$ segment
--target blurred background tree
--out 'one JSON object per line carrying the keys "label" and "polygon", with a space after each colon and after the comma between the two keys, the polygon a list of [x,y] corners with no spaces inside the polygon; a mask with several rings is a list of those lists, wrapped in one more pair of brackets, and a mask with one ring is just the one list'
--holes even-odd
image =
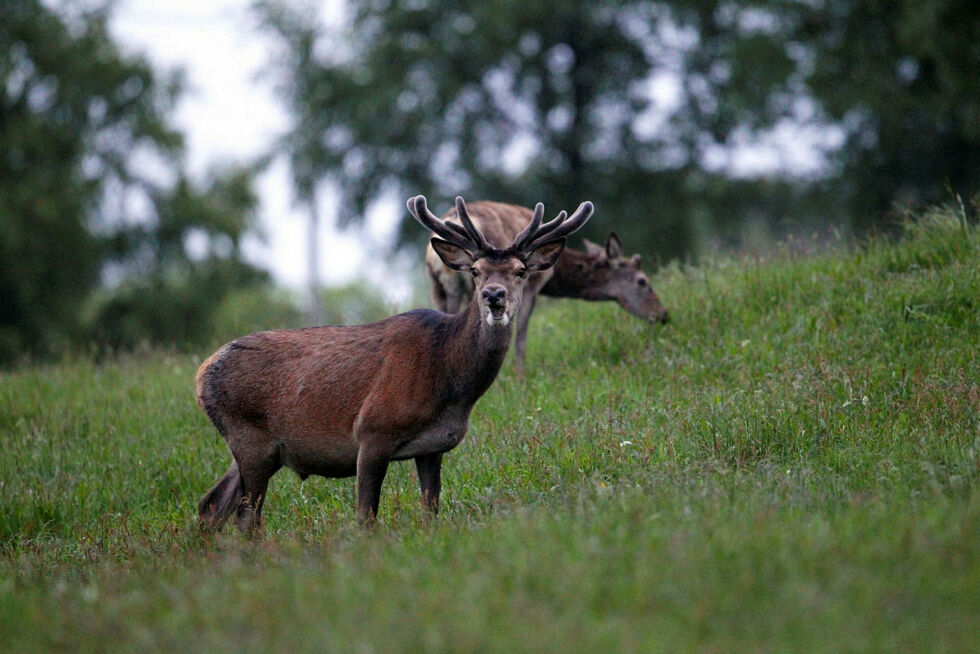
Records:
{"label": "blurred background tree", "polygon": [[[737,245],[746,226],[760,226],[772,234],[834,224],[861,230],[890,221],[888,210],[900,203],[934,201],[949,190],[974,193],[978,180],[978,4],[961,0],[862,0],[792,1],[677,0],[670,2],[595,0],[368,1],[348,4],[347,24],[333,31],[318,24],[314,4],[261,0],[255,6],[266,27],[280,39],[278,89],[293,117],[293,128],[283,141],[299,190],[329,179],[340,189],[342,222],[361,220],[368,204],[381,197],[426,192],[442,208],[456,194],[528,204],[542,199],[554,210],[592,198],[600,210],[590,229],[596,232],[615,227],[629,244],[664,259],[691,255],[706,240]],[[740,170],[731,153],[799,135],[818,135],[811,149],[818,162],[807,167],[778,166],[759,174]],[[402,239],[420,244],[418,230],[405,218]]]}
{"label": "blurred background tree", "polygon": [[[242,260],[241,239],[254,228],[257,199],[253,189],[253,171],[244,167],[215,171],[204,185],[197,185],[182,175],[173,186],[150,190],[149,198],[153,208],[153,220],[121,227],[107,241],[110,251],[109,268],[121,282],[96,293],[88,308],[92,333],[98,343],[117,349],[130,349],[143,343],[177,345],[201,344],[215,338],[216,317],[224,299],[236,289],[272,286],[268,274]],[[221,335],[230,338],[241,333]],[[268,316],[268,307],[261,314]]]}
{"label": "blurred background tree", "polygon": [[38,0],[4,0],[0,9],[0,363],[62,349],[67,344],[90,343],[127,347],[139,342],[172,344],[200,338],[209,331],[209,316],[225,295],[239,287],[264,283],[268,276],[243,262],[239,246],[244,233],[253,227],[256,199],[252,188],[254,171],[246,168],[217,171],[205,185],[191,183],[183,171],[183,140],[167,119],[183,89],[180,74],[157,74],[143,58],[122,54],[107,32],[109,5],[97,3],[56,7]]}
{"label": "blurred background tree", "polygon": [[871,227],[895,207],[926,204],[950,199],[950,191],[967,196],[978,193],[980,182],[980,4],[964,0],[882,0],[803,2],[794,21],[788,21],[787,43],[802,44],[798,67],[802,78],[830,117],[845,127],[847,139],[836,160],[833,180],[847,203],[849,220],[861,228]]}
{"label": "blurred background tree", "polygon": [[[817,201],[831,196],[814,192],[789,175],[761,180],[736,180],[706,163],[709,145],[726,141],[736,130],[758,132],[770,128],[781,115],[751,110],[756,99],[767,92],[753,75],[723,88],[703,84],[733,53],[724,48],[702,49],[699,19],[722,11],[722,3],[673,3],[555,0],[551,1],[363,2],[350,5],[349,23],[339,35],[323,30],[308,6],[270,0],[256,5],[267,26],[281,38],[279,89],[295,121],[283,143],[299,179],[334,180],[341,193],[341,222],[360,219],[369,203],[387,193],[402,196],[424,190],[442,208],[455,194],[527,204],[543,199],[555,212],[590,197],[599,209],[593,231],[616,228],[628,243],[664,258],[687,256],[706,233],[737,234],[740,221],[750,220],[774,224],[787,217],[808,220]],[[744,57],[761,55],[766,81],[782,78],[788,57],[764,59],[777,49],[758,44]],[[677,84],[676,96],[666,107],[649,88],[659,80]],[[422,242],[417,229],[405,220],[402,238]]]}

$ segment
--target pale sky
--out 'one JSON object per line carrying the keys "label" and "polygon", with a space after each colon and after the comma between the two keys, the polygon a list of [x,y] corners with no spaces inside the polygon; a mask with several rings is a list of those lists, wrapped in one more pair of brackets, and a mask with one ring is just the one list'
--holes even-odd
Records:
{"label": "pale sky", "polygon": [[[203,174],[209,166],[222,161],[246,160],[266,152],[276,136],[287,130],[288,117],[273,93],[271,80],[261,78],[273,51],[273,40],[256,29],[247,0],[121,0],[112,19],[113,34],[127,49],[144,53],[158,68],[184,67],[189,89],[180,102],[174,121],[186,136],[188,159],[192,173]],[[249,242],[245,251],[252,261],[271,270],[278,282],[299,290],[307,285],[307,223],[305,214],[293,206],[287,166],[280,160],[259,179],[260,218],[267,242]],[[387,275],[379,266],[369,266],[371,246],[364,241],[388,243],[399,215],[396,207],[383,207],[369,216],[366,237],[333,229],[335,196],[326,187],[322,192],[321,281],[326,284],[340,283],[363,276],[379,284]],[[323,2],[323,20],[338,20],[343,2]],[[407,293],[407,282],[394,290],[394,298]]]}

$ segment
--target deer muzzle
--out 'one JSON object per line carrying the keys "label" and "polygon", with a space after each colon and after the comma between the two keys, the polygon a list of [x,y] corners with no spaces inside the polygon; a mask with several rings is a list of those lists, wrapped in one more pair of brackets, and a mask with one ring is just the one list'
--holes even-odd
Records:
{"label": "deer muzzle", "polygon": [[501,286],[495,285],[489,285],[482,290],[482,298],[488,310],[487,319],[487,323],[492,326],[498,325],[505,326],[509,325],[510,317],[507,312],[507,290]]}

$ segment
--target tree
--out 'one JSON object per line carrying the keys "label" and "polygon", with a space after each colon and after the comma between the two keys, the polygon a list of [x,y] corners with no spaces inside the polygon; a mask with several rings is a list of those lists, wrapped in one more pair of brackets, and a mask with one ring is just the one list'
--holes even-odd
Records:
{"label": "tree", "polygon": [[[735,242],[745,222],[762,222],[777,231],[834,221],[863,230],[889,219],[888,210],[897,203],[929,203],[953,190],[972,194],[980,181],[980,5],[962,0],[798,0],[548,1],[487,0],[451,3],[385,1],[352,3],[349,21],[339,33],[327,31],[305,12],[279,0],[262,0],[256,4],[266,24],[281,40],[280,89],[296,121],[284,142],[299,180],[334,180],[342,192],[341,223],[360,219],[368,203],[385,193],[426,192],[442,207],[455,194],[526,203],[541,199],[553,207],[572,206],[586,196],[600,208],[592,229],[617,228],[627,241],[666,258],[685,255],[704,234]],[[779,131],[805,130],[822,135],[822,167],[804,174],[787,168],[749,179],[723,161],[738,147],[757,145]],[[659,81],[674,89],[673,98],[659,105],[647,87]]]}
{"label": "tree", "polygon": [[980,55],[980,4],[966,0],[833,0],[802,9],[792,37],[808,45],[812,60],[805,77],[808,87],[833,118],[847,126],[847,139],[839,160],[841,186],[850,204],[852,220],[864,226],[898,204],[923,205],[949,199],[950,190],[967,196],[980,191]]}
{"label": "tree", "polygon": [[168,158],[180,147],[180,137],[160,118],[171,105],[177,89],[177,79],[158,84],[145,61],[122,58],[109,41],[104,10],[83,14],[68,22],[38,0],[12,0],[0,6],[0,80],[0,180],[0,355],[0,361],[19,351],[37,351],[56,341],[76,336],[75,316],[88,293],[99,281],[103,243],[97,231],[99,221],[95,215],[107,183],[132,184],[136,175],[127,162],[127,152],[146,145]]}
{"label": "tree", "polygon": [[[642,84],[661,63],[645,46],[643,30],[633,29],[651,17],[649,3],[495,0],[452,4],[367,2],[350,5],[353,15],[343,36],[328,34],[295,5],[272,1],[257,3],[261,15],[282,43],[279,87],[294,117],[294,127],[282,143],[289,154],[300,197],[318,179],[336,180],[342,196],[341,223],[346,224],[364,215],[367,204],[388,191],[404,195],[425,190],[441,207],[456,194],[525,203],[542,200],[556,211],[590,197],[601,207],[597,222],[642,235],[664,254],[675,255],[689,248],[690,231],[682,212],[667,204],[684,185],[684,170],[693,164],[683,150],[680,157],[667,154],[680,144],[636,130],[635,117],[653,109]],[[415,239],[414,230],[402,236]]]}
{"label": "tree", "polygon": [[206,343],[213,338],[218,309],[225,297],[235,289],[265,286],[269,281],[268,274],[243,261],[241,247],[243,237],[253,229],[258,200],[253,189],[254,170],[247,167],[216,171],[204,185],[197,184],[182,175],[173,187],[154,191],[151,195],[156,220],[118,230],[110,241],[113,254],[107,261],[121,274],[122,280],[117,286],[103,289],[92,298],[91,319],[92,335],[98,343],[116,349],[129,349],[142,344],[188,345]]}
{"label": "tree", "polygon": [[[117,315],[116,332],[129,322],[151,322],[161,331],[182,317],[164,310],[166,292],[181,274],[194,283],[216,284],[211,297],[230,283],[239,284],[257,277],[241,261],[238,243],[244,231],[251,227],[254,204],[251,170],[233,170],[216,176],[203,187],[190,181],[182,171],[182,138],[168,120],[182,87],[180,73],[159,74],[142,57],[123,54],[112,40],[108,28],[109,4],[100,4],[56,8],[39,0],[8,0],[0,5],[0,141],[0,364],[27,355],[37,355],[91,338],[87,317],[100,310],[92,307],[94,293],[105,283],[121,292],[141,283],[162,289],[151,302],[99,315],[100,334],[105,332],[109,315]],[[192,262],[187,238],[194,232],[205,244],[206,256]],[[136,316],[140,308],[157,311],[152,321]]]}
{"label": "tree", "polygon": [[926,205],[949,198],[950,189],[968,196],[980,187],[980,4],[963,0],[802,0],[778,3],[751,1],[730,3],[696,0],[672,2],[675,19],[698,34],[698,48],[689,59],[684,80],[698,91],[688,95],[693,132],[701,130],[720,143],[743,126],[767,125],[784,118],[837,127],[844,135],[842,144],[834,153],[820,183],[834,195],[846,221],[860,231],[888,222],[896,205]]}

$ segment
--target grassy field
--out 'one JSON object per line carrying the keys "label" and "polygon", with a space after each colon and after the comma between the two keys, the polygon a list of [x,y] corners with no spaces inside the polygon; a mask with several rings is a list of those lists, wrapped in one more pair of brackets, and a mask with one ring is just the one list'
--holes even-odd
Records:
{"label": "grassy field", "polygon": [[476,407],[467,440],[445,459],[443,513],[431,524],[421,515],[412,465],[394,464],[383,491],[380,528],[368,534],[355,528],[352,480],[298,479],[286,470],[272,479],[263,538],[250,541],[231,530],[208,536],[195,528],[196,502],[228,466],[228,449],[193,402],[193,373],[204,355],[153,354],[97,364],[82,360],[0,374],[0,651],[75,651],[646,651],[978,651],[980,638],[980,233],[951,211],[927,214],[897,242],[875,241],[862,248],[831,246],[815,251],[792,242],[760,258],[722,259],[701,268],[667,267],[653,279],[674,320],[664,329],[639,323],[612,306],[570,302],[546,302],[534,316],[525,382],[515,378],[511,364]]}

